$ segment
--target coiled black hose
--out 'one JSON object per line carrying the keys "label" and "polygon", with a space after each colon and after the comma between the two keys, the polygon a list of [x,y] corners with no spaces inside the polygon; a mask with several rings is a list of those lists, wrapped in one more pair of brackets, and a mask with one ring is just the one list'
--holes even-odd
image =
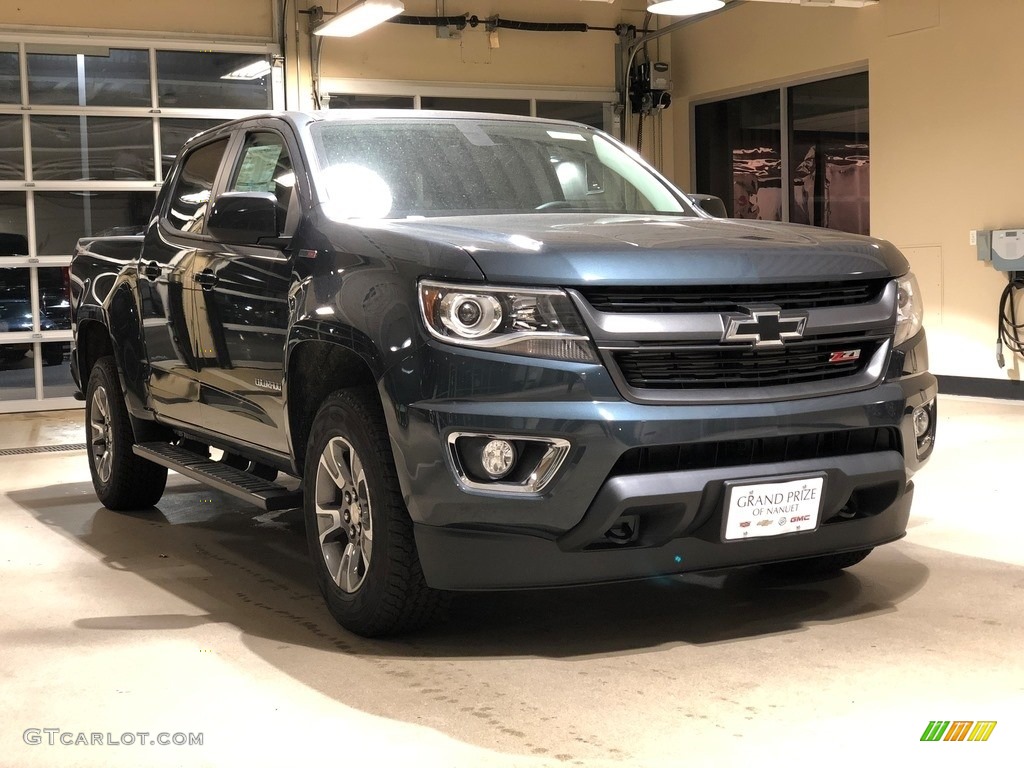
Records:
{"label": "coiled black hose", "polygon": [[1024,330],[1024,323],[1018,322],[1016,308],[1018,301],[1018,292],[1024,291],[1024,276],[1014,276],[1003,291],[1000,301],[998,320],[997,353],[997,362],[1001,368],[1005,366],[1004,347],[1012,354],[1024,358],[1024,340],[1021,335]]}
{"label": "coiled black hose", "polygon": [[440,27],[454,27],[462,31],[469,24],[469,20],[467,16],[424,16],[401,15],[393,17],[389,20],[393,23]]}

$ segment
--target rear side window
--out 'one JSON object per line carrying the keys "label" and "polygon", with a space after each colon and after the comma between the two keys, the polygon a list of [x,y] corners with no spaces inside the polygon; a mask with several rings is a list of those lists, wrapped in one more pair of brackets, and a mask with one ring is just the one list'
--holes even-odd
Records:
{"label": "rear side window", "polygon": [[201,233],[205,223],[217,173],[228,144],[228,139],[224,138],[204,145],[193,150],[183,158],[183,164],[170,200],[168,218],[175,229],[190,233]]}

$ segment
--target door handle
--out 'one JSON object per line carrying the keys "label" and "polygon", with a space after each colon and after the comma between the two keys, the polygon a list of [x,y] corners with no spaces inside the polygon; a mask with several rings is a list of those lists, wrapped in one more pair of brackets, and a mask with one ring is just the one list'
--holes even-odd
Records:
{"label": "door handle", "polygon": [[142,272],[143,272],[144,277],[151,281],[155,281],[162,275],[162,269],[159,263],[155,261],[150,261],[144,265]]}
{"label": "door handle", "polygon": [[219,280],[217,274],[208,269],[202,272],[194,274],[193,279],[197,283],[205,290],[210,290],[216,285]]}

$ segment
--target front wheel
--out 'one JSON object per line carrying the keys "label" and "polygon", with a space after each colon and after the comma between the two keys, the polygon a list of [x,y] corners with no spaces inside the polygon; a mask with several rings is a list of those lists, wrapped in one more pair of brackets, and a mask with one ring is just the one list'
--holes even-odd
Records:
{"label": "front wheel", "polygon": [[783,577],[792,578],[814,578],[832,575],[861,562],[872,552],[873,548],[865,549],[769,564],[764,566],[767,571]]}
{"label": "front wheel", "polygon": [[327,399],[315,417],[308,444],[303,479],[305,525],[308,545],[319,587],[335,620],[354,633],[369,637],[412,630],[430,621],[443,609],[445,594],[427,587],[417,555],[412,525],[400,491],[383,415],[372,391],[345,390],[334,393]]}
{"label": "front wheel", "polygon": [[132,450],[135,438],[122,393],[116,367],[112,357],[106,356],[99,359],[92,369],[87,387],[85,411],[89,466],[95,491],[101,503],[111,510],[136,510],[152,507],[161,498],[166,484],[167,469],[135,455]]}

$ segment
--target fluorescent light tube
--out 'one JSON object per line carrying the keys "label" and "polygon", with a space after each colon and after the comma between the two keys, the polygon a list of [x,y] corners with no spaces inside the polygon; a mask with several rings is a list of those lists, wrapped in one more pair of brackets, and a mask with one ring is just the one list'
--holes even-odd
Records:
{"label": "fluorescent light tube", "polygon": [[314,34],[326,36],[353,37],[374,27],[403,12],[405,8],[404,3],[399,0],[361,0],[331,18],[326,20],[314,30]]}

